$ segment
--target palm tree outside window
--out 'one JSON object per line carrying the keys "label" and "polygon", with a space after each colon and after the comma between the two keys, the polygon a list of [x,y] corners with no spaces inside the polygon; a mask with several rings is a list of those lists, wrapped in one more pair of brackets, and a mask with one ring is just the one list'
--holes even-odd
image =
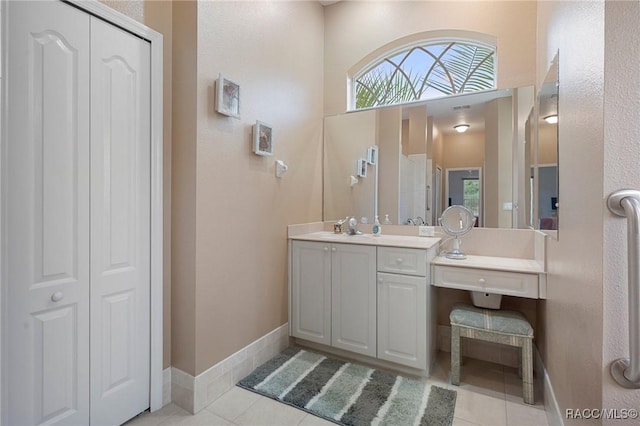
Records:
{"label": "palm tree outside window", "polygon": [[494,89],[496,80],[495,59],[495,48],[488,45],[464,41],[439,41],[435,43],[424,43],[393,52],[369,66],[354,76],[355,102],[355,109],[397,104],[458,94]]}

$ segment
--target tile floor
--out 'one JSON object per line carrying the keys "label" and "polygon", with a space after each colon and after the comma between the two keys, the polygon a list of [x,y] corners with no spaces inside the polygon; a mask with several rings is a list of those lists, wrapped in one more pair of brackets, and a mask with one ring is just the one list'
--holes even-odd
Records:
{"label": "tile floor", "polygon": [[[541,389],[536,389],[536,406],[523,404],[521,382],[516,369],[473,359],[465,359],[461,372],[461,386],[454,386],[449,383],[450,360],[448,353],[440,352],[438,356],[433,374],[428,380],[436,385],[457,390],[457,399],[453,426],[548,426],[543,404]],[[125,426],[170,426],[174,425],[209,426],[237,425],[266,426],[270,425],[283,426],[291,425],[310,426],[334,425],[334,424],[297,409],[240,388],[234,387],[210,405],[194,416],[172,403],[157,412],[144,414],[129,421]]]}

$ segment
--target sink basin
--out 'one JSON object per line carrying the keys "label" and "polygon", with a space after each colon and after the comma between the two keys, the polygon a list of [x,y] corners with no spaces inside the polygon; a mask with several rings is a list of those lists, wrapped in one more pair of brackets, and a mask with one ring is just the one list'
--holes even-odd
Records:
{"label": "sink basin", "polygon": [[337,234],[330,232],[318,232],[313,235],[319,238],[319,239],[335,241],[344,241],[355,240],[353,241],[362,240],[369,240],[373,238],[372,234],[367,234],[349,235],[345,233]]}

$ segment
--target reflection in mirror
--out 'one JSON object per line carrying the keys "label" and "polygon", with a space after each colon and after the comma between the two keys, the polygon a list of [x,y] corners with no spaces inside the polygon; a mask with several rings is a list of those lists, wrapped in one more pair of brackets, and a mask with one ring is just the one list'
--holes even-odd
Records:
{"label": "reflection in mirror", "polygon": [[531,108],[525,124],[525,136],[524,159],[524,164],[523,171],[525,179],[524,197],[519,202],[525,207],[521,209],[524,214],[523,222],[527,228],[534,228],[534,219],[536,215],[534,211],[534,207],[537,203],[534,202],[534,197],[537,192],[535,185],[535,181],[534,177],[535,173],[534,167],[535,163],[536,147],[535,141],[536,141],[537,124],[535,110]]}
{"label": "reflection in mirror", "polygon": [[[350,215],[372,219],[374,215],[388,216],[394,224],[422,224],[435,225],[444,208],[456,203],[470,208],[478,218],[479,226],[494,227],[526,227],[525,214],[520,212],[529,178],[528,166],[525,170],[525,149],[523,144],[527,115],[534,102],[534,89],[530,87],[490,91],[454,96],[400,106],[386,107],[349,113],[325,118],[324,191],[324,220],[331,221]],[[366,153],[369,146],[378,146],[378,163],[370,166],[368,176],[351,185],[350,177],[355,173],[353,164]],[[455,192],[451,174],[460,170],[473,170],[476,174],[457,178],[463,188]],[[466,131],[453,127],[461,124],[467,125]]]}
{"label": "reflection in mirror", "polygon": [[538,106],[539,114],[537,134],[537,160],[535,165],[534,176],[536,176],[537,194],[536,198],[537,228],[545,230],[557,230],[558,218],[558,106],[558,55],[556,55],[541,87],[538,96]]}

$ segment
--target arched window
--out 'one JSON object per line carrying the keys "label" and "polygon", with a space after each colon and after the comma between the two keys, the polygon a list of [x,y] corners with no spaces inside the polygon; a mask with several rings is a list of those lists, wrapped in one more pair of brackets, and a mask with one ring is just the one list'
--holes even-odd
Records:
{"label": "arched window", "polygon": [[456,40],[440,41],[425,41],[419,44],[413,44],[400,50],[394,50],[354,75],[352,82],[355,109],[397,104],[463,93],[494,89],[496,80],[495,57],[495,47],[485,44]]}

